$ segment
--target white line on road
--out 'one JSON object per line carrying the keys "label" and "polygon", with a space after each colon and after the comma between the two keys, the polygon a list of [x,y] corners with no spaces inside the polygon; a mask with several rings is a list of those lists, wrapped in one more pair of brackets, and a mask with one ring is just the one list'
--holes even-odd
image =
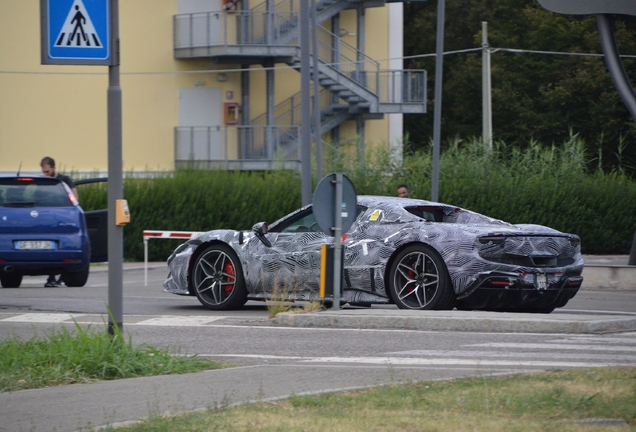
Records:
{"label": "white line on road", "polygon": [[466,359],[444,358],[430,358],[426,359],[418,358],[384,357],[308,357],[288,356],[237,354],[199,354],[199,356],[211,357],[250,358],[268,360],[283,360],[298,361],[308,363],[347,363],[381,365],[412,366],[446,365],[455,366],[517,366],[558,368],[575,367],[599,367],[616,366],[620,364],[609,362],[579,362],[545,361],[503,360]]}
{"label": "white line on road", "polygon": [[203,316],[161,316],[134,323],[126,323],[126,325],[137,325],[160,326],[199,326],[204,325],[207,323],[227,318],[222,316],[217,317]]}
{"label": "white line on road", "polygon": [[33,313],[29,313],[27,314],[23,314],[7,318],[0,320],[1,321],[18,322],[41,323],[59,323],[79,317],[86,315],[84,314],[77,314],[73,315],[69,314],[55,314]]}
{"label": "white line on road", "polygon": [[632,346],[619,346],[615,347],[604,345],[587,345],[579,344],[581,345],[560,344],[560,345],[548,343],[484,343],[482,344],[472,344],[466,346],[477,347],[504,348],[523,349],[549,349],[553,350],[557,349],[562,350],[575,350],[598,351],[625,351],[636,352],[636,347]]}
{"label": "white line on road", "polygon": [[558,339],[554,340],[546,341],[548,343],[563,344],[561,343],[573,344],[577,344],[582,342],[591,343],[599,343],[604,344],[608,343],[633,345],[636,346],[636,338],[624,337],[605,337],[583,336],[578,336],[573,338],[563,339]]}
{"label": "white line on road", "polygon": [[410,350],[408,351],[388,352],[383,354],[398,356],[441,357],[445,356],[479,358],[487,357],[494,358],[508,358],[521,357],[527,359],[556,360],[587,360],[617,362],[630,362],[636,365],[636,355],[632,354],[607,354],[571,352],[567,353],[552,350],[544,352],[533,352],[511,351],[500,352],[492,351],[454,350]]}

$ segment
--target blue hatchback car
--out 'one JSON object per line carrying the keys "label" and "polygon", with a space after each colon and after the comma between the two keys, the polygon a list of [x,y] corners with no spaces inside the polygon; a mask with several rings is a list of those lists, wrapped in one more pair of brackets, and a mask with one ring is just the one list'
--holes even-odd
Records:
{"label": "blue hatchback car", "polygon": [[91,258],[91,245],[85,214],[72,192],[63,182],[56,178],[40,176],[0,176],[0,281],[3,288],[18,288],[24,275],[38,275],[61,274],[66,286],[80,287],[85,285],[88,277]]}

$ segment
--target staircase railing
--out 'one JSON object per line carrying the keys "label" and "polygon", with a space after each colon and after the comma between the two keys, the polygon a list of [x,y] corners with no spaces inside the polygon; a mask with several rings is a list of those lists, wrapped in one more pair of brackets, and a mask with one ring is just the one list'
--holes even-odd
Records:
{"label": "staircase railing", "polygon": [[380,68],[379,63],[353,46],[345,42],[339,37],[321,26],[317,26],[317,30],[319,45],[319,60],[325,65],[347,78],[352,80],[372,93],[378,94],[379,86],[379,73]]}
{"label": "staircase railing", "polygon": [[[301,121],[301,93],[299,92],[281,102],[274,107],[274,119],[276,124],[300,125]],[[319,94],[321,110],[327,109],[331,103],[331,93],[325,89],[321,89]],[[253,126],[267,126],[267,113],[263,113],[255,118],[249,123]],[[313,107],[314,101],[314,97],[312,93],[311,98],[310,106]]]}

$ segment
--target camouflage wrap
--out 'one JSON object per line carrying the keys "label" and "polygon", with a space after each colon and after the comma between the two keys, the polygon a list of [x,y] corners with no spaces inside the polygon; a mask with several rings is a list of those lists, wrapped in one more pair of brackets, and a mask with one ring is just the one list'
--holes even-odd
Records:
{"label": "camouflage wrap", "polygon": [[[358,196],[358,205],[361,211],[347,234],[343,244],[344,255],[343,302],[372,303],[389,303],[387,276],[392,260],[402,248],[415,244],[424,244],[433,248],[443,260],[455,293],[461,299],[476,290],[486,277],[495,274],[511,278],[523,278],[530,274],[542,273],[546,275],[548,285],[556,285],[569,276],[580,276],[583,268],[579,237],[539,225],[514,225],[453,206],[421,200],[389,197]],[[319,231],[318,227],[300,226],[290,232],[297,220],[312,211],[308,205],[273,223],[265,236],[271,243],[271,247],[266,246],[254,233],[229,230],[213,230],[192,239],[177,248],[168,261],[170,275],[164,284],[166,292],[185,295],[190,295],[188,276],[198,251],[215,243],[225,244],[232,248],[241,264],[249,299],[266,299],[274,294],[296,299],[317,299],[319,293],[321,249],[322,244],[333,244],[333,238]],[[421,213],[435,215],[434,221],[424,219]]]}

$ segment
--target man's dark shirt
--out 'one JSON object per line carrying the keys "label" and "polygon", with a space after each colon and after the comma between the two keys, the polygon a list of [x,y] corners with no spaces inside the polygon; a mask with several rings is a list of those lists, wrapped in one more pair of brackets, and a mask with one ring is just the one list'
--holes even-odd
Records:
{"label": "man's dark shirt", "polygon": [[59,179],[68,185],[71,190],[76,187],[75,186],[75,185],[71,178],[68,176],[58,173],[57,176],[58,180]]}

